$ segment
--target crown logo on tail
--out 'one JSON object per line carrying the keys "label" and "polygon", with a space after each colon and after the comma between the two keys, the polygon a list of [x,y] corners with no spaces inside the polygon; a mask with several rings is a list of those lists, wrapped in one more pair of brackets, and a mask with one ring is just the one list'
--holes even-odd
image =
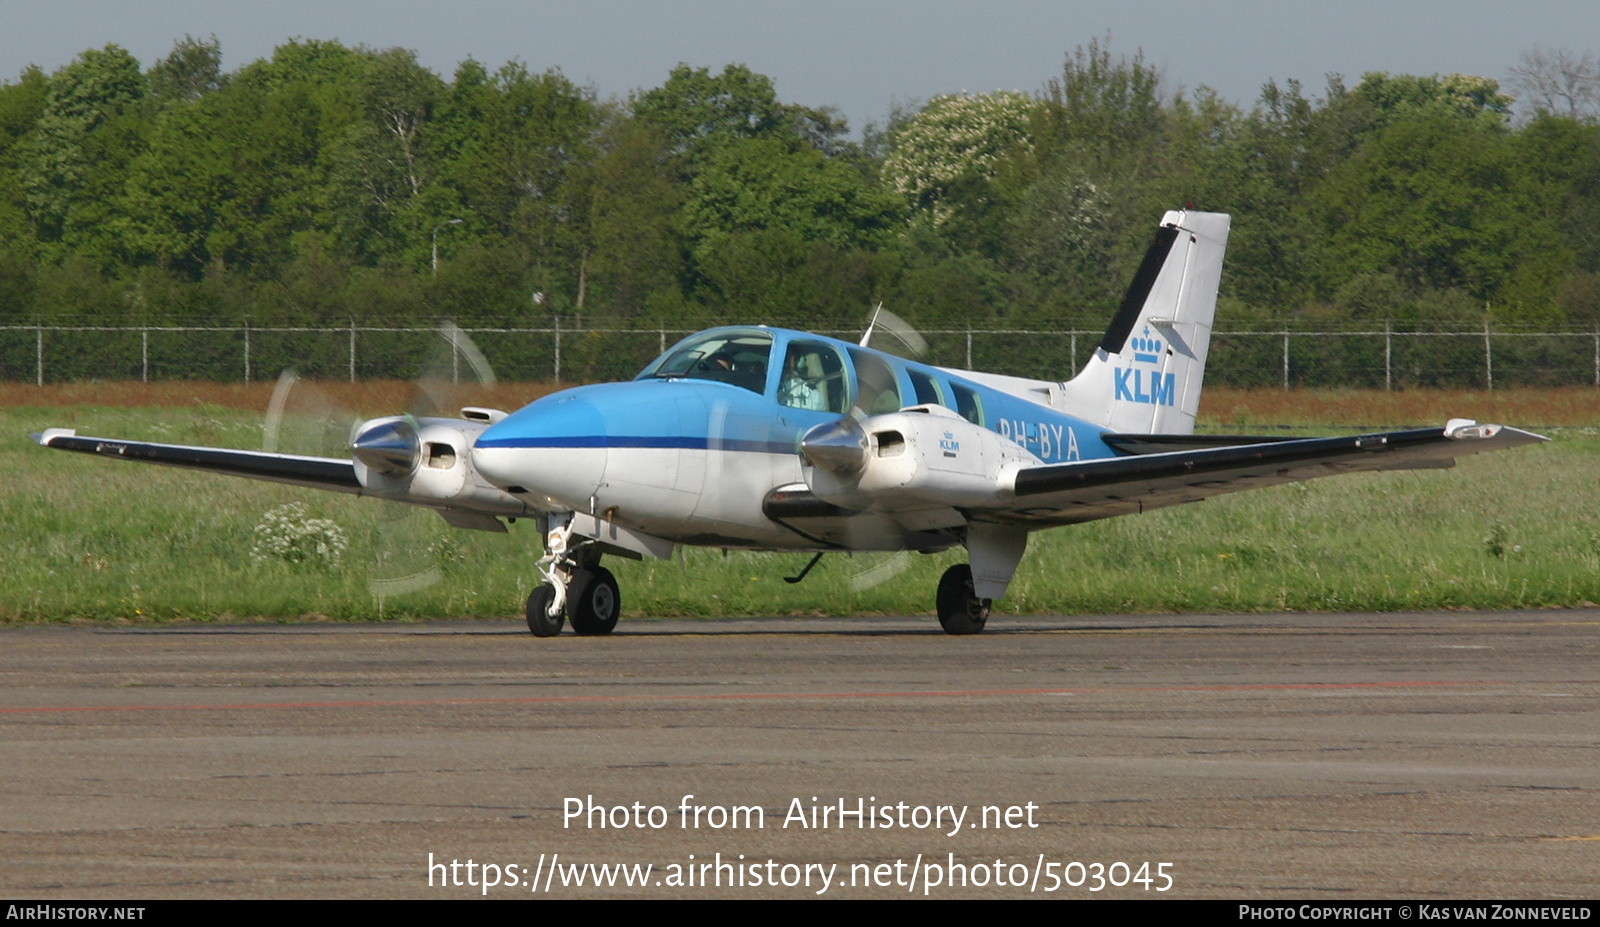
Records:
{"label": "crown logo on tail", "polygon": [[1151,335],[1149,328],[1145,327],[1141,336],[1137,336],[1131,339],[1135,362],[1153,363],[1158,363],[1165,344],[1159,337]]}

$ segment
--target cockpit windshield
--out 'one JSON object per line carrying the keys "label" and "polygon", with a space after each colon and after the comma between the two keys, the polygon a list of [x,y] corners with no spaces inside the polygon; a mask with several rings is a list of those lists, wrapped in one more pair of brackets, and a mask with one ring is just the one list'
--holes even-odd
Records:
{"label": "cockpit windshield", "polygon": [[729,383],[759,393],[765,392],[769,361],[772,349],[772,336],[768,332],[745,330],[714,330],[693,337],[679,344],[645,369],[639,378],[683,378],[709,380]]}

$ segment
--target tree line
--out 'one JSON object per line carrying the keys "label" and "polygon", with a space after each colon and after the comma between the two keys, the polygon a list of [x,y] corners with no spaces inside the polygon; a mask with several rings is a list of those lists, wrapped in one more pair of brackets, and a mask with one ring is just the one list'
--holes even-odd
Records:
{"label": "tree line", "polygon": [[463,61],[448,80],[420,65],[413,52],[298,39],[225,74],[217,40],[187,37],[147,68],[118,45],[89,50],[51,75],[32,67],[0,88],[0,324],[114,324],[201,320],[269,325],[427,322],[689,327],[730,321],[856,328],[877,302],[924,328],[1096,326],[1114,308],[1162,210],[1190,205],[1235,216],[1220,313],[1224,325],[1371,322],[1422,328],[1452,320],[1591,326],[1600,321],[1600,139],[1594,59],[1534,50],[1513,73],[1517,102],[1491,78],[1367,73],[1352,85],[1334,76],[1319,90],[1269,81],[1248,110],[1206,89],[1173,88],[1139,55],[1116,54],[1101,40],[1074,49],[1037,91],[943,96],[898,108],[855,138],[837,111],[781,101],[772,80],[743,66],[674,68],[661,85],[606,100],[553,69]]}

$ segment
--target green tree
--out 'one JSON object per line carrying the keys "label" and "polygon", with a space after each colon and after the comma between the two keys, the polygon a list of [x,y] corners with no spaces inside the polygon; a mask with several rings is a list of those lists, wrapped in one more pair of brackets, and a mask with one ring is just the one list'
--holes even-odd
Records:
{"label": "green tree", "polygon": [[779,139],[751,139],[725,146],[712,156],[690,187],[691,197],[686,206],[686,229],[698,254],[715,245],[721,237],[732,233],[782,227],[794,233],[803,242],[822,241],[838,249],[868,248],[882,243],[902,213],[901,204],[890,194],[869,187],[858,172],[810,148],[798,147]]}
{"label": "green tree", "polygon": [[[685,209],[685,226],[701,280],[711,288],[710,299],[725,305],[758,306],[763,313],[792,317],[808,310],[817,277],[811,270],[816,264],[833,264],[838,254],[879,249],[902,221],[904,207],[895,195],[871,187],[857,170],[816,150],[778,138],[753,138],[723,146],[710,156],[691,186]],[[761,281],[764,276],[770,283],[763,291]]]}
{"label": "green tree", "polygon": [[134,169],[129,191],[130,213],[137,220],[128,235],[149,259],[189,274],[241,272],[266,280],[291,260],[307,233],[331,226],[329,176],[339,144],[362,115],[361,99],[367,54],[349,49],[336,42],[293,42],[277,48],[272,58],[249,64],[193,105],[165,110],[155,126],[148,153]]}
{"label": "green tree", "polygon": [[599,114],[591,94],[574,85],[556,69],[535,75],[516,62],[502,67],[492,81],[475,89],[472,105],[482,114],[470,143],[465,145],[452,177],[462,186],[462,202],[491,233],[515,243],[529,272],[528,284],[556,299],[560,308],[574,306],[577,296],[588,208],[587,194],[581,184],[570,183],[572,175],[592,158]]}
{"label": "green tree", "polygon": [[128,165],[142,147],[136,106],[145,96],[145,78],[136,59],[117,45],[108,45],[104,49],[87,51],[51,76],[43,110],[36,121],[20,170],[26,205],[41,238],[57,258],[70,251],[93,255],[102,265],[115,259],[115,236],[121,223],[114,205],[121,197]]}
{"label": "green tree", "polygon": [[[1032,131],[1034,146],[1030,161],[1016,160],[1017,170],[1005,181],[1012,191],[1006,199],[1024,208],[1014,209],[997,252],[1013,271],[1014,311],[1062,318],[1058,313],[1075,309],[1098,321],[1120,295],[1149,239],[1151,217],[1195,197],[1190,184],[1196,153],[1179,145],[1186,127],[1191,142],[1204,136],[1203,119],[1213,114],[1210,108],[1187,108],[1181,98],[1168,96],[1158,71],[1144,61],[1143,53],[1113,55],[1108,39],[1077,47],[1064,58],[1061,75],[1045,84]],[[1054,248],[1071,246],[1061,237],[1073,215],[1080,226],[1074,235],[1091,251],[1079,257],[1049,254]]]}
{"label": "green tree", "polygon": [[442,191],[430,197],[438,172],[431,143],[432,115],[446,88],[439,77],[417,63],[413,52],[396,48],[366,56],[360,77],[361,113],[330,150],[329,196],[340,238],[357,258],[367,263],[408,253],[413,263],[427,259],[431,230],[449,209]]}
{"label": "green tree", "polygon": [[1547,319],[1554,313],[1554,287],[1570,257],[1553,222],[1539,214],[1537,197],[1518,168],[1514,145],[1503,133],[1488,131],[1476,120],[1424,110],[1368,136],[1357,155],[1337,169],[1317,192],[1330,248],[1329,283],[1334,285],[1356,274],[1393,273],[1413,291],[1461,289],[1477,300],[1494,304],[1498,315],[1521,320]]}
{"label": "green tree", "polygon": [[1086,162],[1095,174],[1137,169],[1167,126],[1160,72],[1145,63],[1142,53],[1112,57],[1109,39],[1104,43],[1092,38],[1087,46],[1079,46],[1064,62],[1062,77],[1048,81],[1044,93],[1044,120],[1038,135],[1044,158],[1070,157]]}
{"label": "green tree", "polygon": [[1357,126],[1366,126],[1369,117],[1352,118],[1351,109],[1369,110],[1366,102],[1356,104],[1338,76],[1330,77],[1323,99],[1307,97],[1298,81],[1265,84],[1256,104],[1211,152],[1206,172],[1193,195],[1206,206],[1234,213],[1223,292],[1236,297],[1258,315],[1277,320],[1286,319],[1312,299],[1322,264],[1322,232],[1310,197],[1332,168],[1348,158],[1360,141]]}
{"label": "green tree", "polygon": [[1374,126],[1380,128],[1399,120],[1425,116],[1454,117],[1475,121],[1487,127],[1504,128],[1509,119],[1512,98],[1499,92],[1498,82],[1493,79],[1456,73],[1430,76],[1390,75],[1385,72],[1368,72],[1353,92],[1356,97],[1370,104],[1374,112]]}
{"label": "green tree", "polygon": [[1600,272],[1600,126],[1566,117],[1537,116],[1515,136],[1513,142],[1518,162],[1517,172],[1534,188],[1539,204],[1538,215],[1556,222],[1566,245],[1572,250],[1577,267],[1586,272]]}
{"label": "green tree", "polygon": [[647,124],[612,110],[597,138],[597,153],[583,173],[590,204],[577,303],[627,319],[681,309],[686,269],[682,208],[686,192],[668,163],[666,147]]}
{"label": "green tree", "polygon": [[28,139],[44,110],[48,91],[48,78],[36,67],[30,67],[23,72],[17,81],[0,84],[0,312],[20,313],[26,304],[26,292],[31,289],[32,267],[36,246],[33,222],[28,212],[22,181],[28,150]]}
{"label": "green tree", "polygon": [[202,96],[220,89],[222,82],[220,43],[214,35],[207,40],[198,40],[190,36],[176,42],[171,52],[151,66],[146,75],[150,97],[160,105],[164,106],[197,102]]}
{"label": "green tree", "polygon": [[795,133],[796,126],[788,109],[778,101],[773,81],[741,64],[727,64],[719,75],[713,76],[707,68],[693,68],[682,62],[672,70],[664,85],[637,94],[632,101],[633,114],[661,136],[672,151],[694,164],[721,145],[734,140]]}
{"label": "green tree", "polygon": [[924,108],[894,131],[882,171],[885,187],[906,198],[909,204],[937,227],[946,225],[961,209],[979,210],[1004,159],[1032,150],[1031,123],[1040,105],[1027,94],[999,92],[992,94],[938,96],[932,99]]}

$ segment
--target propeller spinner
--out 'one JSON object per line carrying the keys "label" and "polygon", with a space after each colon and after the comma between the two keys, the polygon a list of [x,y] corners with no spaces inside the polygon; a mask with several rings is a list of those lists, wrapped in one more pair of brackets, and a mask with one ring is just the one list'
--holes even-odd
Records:
{"label": "propeller spinner", "polygon": [[800,450],[804,457],[814,465],[839,477],[849,477],[860,473],[868,460],[868,444],[866,434],[854,415],[848,415],[834,422],[817,425],[805,433],[800,442]]}
{"label": "propeller spinner", "polygon": [[415,426],[407,417],[385,421],[365,429],[352,441],[352,451],[355,457],[372,470],[389,477],[403,477],[416,469],[421,457],[420,442]]}

